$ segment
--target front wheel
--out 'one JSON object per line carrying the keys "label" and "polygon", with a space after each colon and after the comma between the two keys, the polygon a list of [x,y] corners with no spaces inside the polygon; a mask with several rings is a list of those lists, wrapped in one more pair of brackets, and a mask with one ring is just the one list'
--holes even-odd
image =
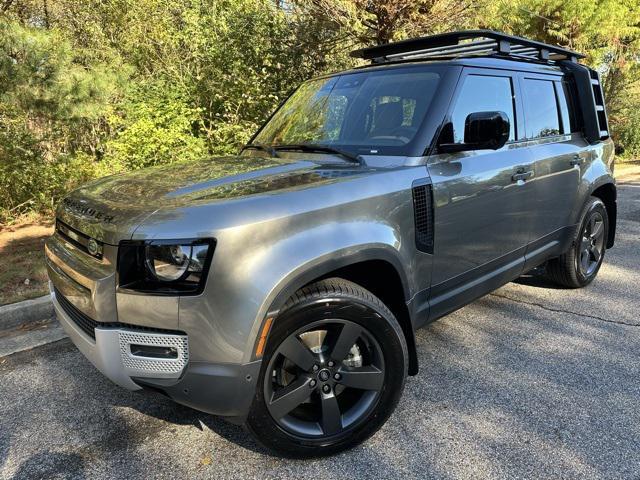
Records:
{"label": "front wheel", "polygon": [[312,457],[332,454],[359,444],[380,428],[395,408],[401,395],[407,373],[407,347],[401,328],[393,315],[383,303],[372,294],[354,283],[339,279],[327,279],[298,291],[287,303],[275,321],[268,343],[252,408],[247,421],[248,428],[265,446],[289,457]]}
{"label": "front wheel", "polygon": [[557,283],[570,288],[579,288],[588,285],[596,277],[604,258],[608,228],[608,217],[606,207],[600,199],[591,197],[583,209],[580,226],[575,235],[571,246],[568,251],[559,257],[550,261],[547,266],[547,272],[550,278]]}

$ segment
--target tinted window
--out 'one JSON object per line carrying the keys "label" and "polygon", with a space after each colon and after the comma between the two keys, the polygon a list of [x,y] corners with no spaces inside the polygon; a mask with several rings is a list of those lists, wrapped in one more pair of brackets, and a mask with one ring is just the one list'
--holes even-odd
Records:
{"label": "tinted window", "polygon": [[570,96],[568,83],[564,82],[555,82],[556,93],[557,95],[561,118],[561,129],[563,134],[568,134],[574,131],[577,131],[575,118],[571,103],[569,100]]}
{"label": "tinted window", "polygon": [[554,85],[552,81],[533,79],[525,79],[523,83],[524,93],[524,108],[526,132],[526,138],[535,138],[551,136],[560,134],[560,120]]}
{"label": "tinted window", "polygon": [[312,80],[304,83],[275,114],[256,136],[254,142],[271,145],[275,147],[308,143],[340,147],[348,151],[353,150],[359,153],[403,154],[405,146],[413,140],[423,121],[438,86],[441,75],[430,67],[412,68],[363,72]]}
{"label": "tinted window", "polygon": [[463,143],[466,117],[471,113],[489,111],[502,111],[508,116],[510,124],[510,132],[509,141],[515,140],[515,127],[512,84],[510,77],[502,77],[471,75],[466,77],[452,113],[453,143]]}

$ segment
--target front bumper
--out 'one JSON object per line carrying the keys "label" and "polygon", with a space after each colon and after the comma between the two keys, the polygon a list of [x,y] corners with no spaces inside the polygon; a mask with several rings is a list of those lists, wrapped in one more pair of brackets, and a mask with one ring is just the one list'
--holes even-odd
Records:
{"label": "front bumper", "polygon": [[[216,364],[204,362],[189,362],[188,336],[180,334],[142,331],[136,328],[100,326],[93,329],[95,340],[73,319],[74,313],[68,305],[64,307],[65,298],[57,298],[55,289],[51,287],[51,296],[57,316],[66,333],[81,352],[98,370],[117,385],[133,391],[147,387],[165,394],[178,403],[208,413],[225,417],[236,424],[244,422],[252,404],[261,365],[261,360],[245,364]],[[131,352],[131,344],[170,347],[176,350],[176,358],[172,360],[135,356]]]}
{"label": "front bumper", "polygon": [[[186,335],[181,335],[142,331],[126,328],[108,328],[98,327],[93,329],[95,340],[88,335],[72,317],[79,313],[72,310],[65,298],[58,298],[55,291],[52,287],[51,292],[53,304],[58,318],[65,331],[77,347],[91,362],[102,373],[115,383],[130,390],[138,390],[142,388],[131,379],[134,378],[148,378],[168,380],[178,380],[183,373],[188,363],[189,358],[188,339]],[[159,358],[136,355],[132,354],[131,345],[136,345],[173,348],[176,353],[175,358]]]}

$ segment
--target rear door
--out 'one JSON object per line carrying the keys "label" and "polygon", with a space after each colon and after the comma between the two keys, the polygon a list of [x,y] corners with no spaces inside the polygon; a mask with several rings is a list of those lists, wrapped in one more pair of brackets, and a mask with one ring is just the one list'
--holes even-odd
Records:
{"label": "rear door", "polygon": [[575,131],[576,122],[572,117],[573,110],[569,102],[569,86],[558,76],[523,73],[519,77],[523,105],[525,134],[531,159],[534,165],[534,176],[531,182],[534,187],[534,195],[529,199],[535,207],[536,214],[531,216],[531,244],[527,253],[527,267],[533,267],[540,259],[552,254],[556,254],[571,222],[570,217],[575,201],[580,178],[580,165],[586,161],[589,154],[588,146],[581,133]]}
{"label": "rear door", "polygon": [[464,70],[442,131],[441,138],[446,143],[459,143],[463,141],[465,119],[470,113],[486,111],[503,111],[509,117],[511,128],[509,142],[499,150],[480,150],[430,156],[428,167],[432,182],[434,202],[434,253],[431,296],[431,317],[438,317],[517,276],[523,268],[525,248],[529,240],[533,191],[529,178],[518,174],[533,174],[529,155],[523,145],[518,119],[521,115],[516,99],[517,87],[517,73],[469,68]]}

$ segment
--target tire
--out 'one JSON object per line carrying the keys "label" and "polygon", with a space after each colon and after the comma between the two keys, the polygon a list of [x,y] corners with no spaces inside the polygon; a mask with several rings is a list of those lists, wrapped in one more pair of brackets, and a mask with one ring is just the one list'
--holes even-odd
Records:
{"label": "tire", "polygon": [[579,226],[575,233],[570,248],[558,258],[550,260],[547,266],[547,276],[556,283],[569,288],[581,288],[591,283],[597,275],[603,261],[605,253],[609,227],[607,211],[603,202],[598,198],[590,197],[583,209]]}
{"label": "tire", "polygon": [[393,412],[401,396],[408,371],[408,354],[406,342],[401,328],[391,311],[373,294],[354,283],[337,278],[320,281],[300,290],[290,298],[275,320],[269,336],[253,402],[246,426],[263,445],[281,455],[292,458],[305,458],[331,455],[359,444],[376,432]]}

